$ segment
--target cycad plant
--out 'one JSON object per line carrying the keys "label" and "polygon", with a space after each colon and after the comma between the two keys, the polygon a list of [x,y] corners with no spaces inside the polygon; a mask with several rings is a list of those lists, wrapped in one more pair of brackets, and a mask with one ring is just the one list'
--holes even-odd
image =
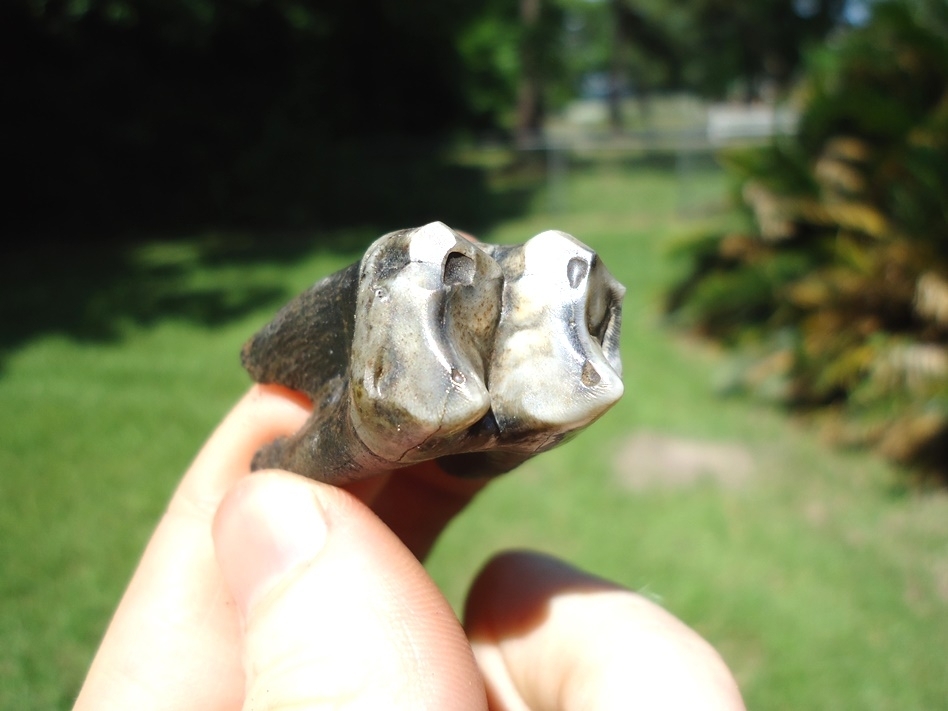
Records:
{"label": "cycad plant", "polygon": [[742,365],[729,383],[822,415],[821,420],[841,441],[874,445],[893,458],[948,476],[948,5],[936,0],[930,3],[885,2],[874,6],[872,20],[811,56],[801,93],[801,120],[796,134],[767,146],[723,156],[749,227],[744,230],[706,236],[683,245],[693,267],[670,295],[669,308],[676,317],[705,334],[739,347]]}

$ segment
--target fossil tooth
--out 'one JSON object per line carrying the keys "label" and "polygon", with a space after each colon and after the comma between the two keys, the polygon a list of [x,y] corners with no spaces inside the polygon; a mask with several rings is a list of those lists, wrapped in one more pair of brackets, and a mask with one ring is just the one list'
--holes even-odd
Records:
{"label": "fossil tooth", "polygon": [[504,305],[497,334],[491,366],[490,388],[494,412],[502,432],[543,443],[591,423],[623,395],[618,345],[623,287],[610,275],[592,250],[564,232],[548,231],[533,237],[522,246],[499,250],[496,256],[502,265],[515,264],[516,268],[505,268]]}
{"label": "fossil tooth", "polygon": [[325,481],[344,482],[434,458],[446,471],[463,475],[492,475],[506,471],[592,422],[622,395],[619,336],[623,288],[609,273],[592,250],[564,232],[543,232],[521,245],[474,244],[439,222],[389,233],[371,244],[361,261],[321,280],[286,305],[242,350],[242,363],[256,382],[280,384],[306,393],[313,401],[315,411],[301,431],[264,447],[255,456],[253,468],[279,467]]}
{"label": "fossil tooth", "polygon": [[[486,414],[491,404],[484,375],[487,352],[499,315],[502,274],[495,260],[439,222],[410,230],[376,241],[365,254],[357,300],[350,369],[352,396],[350,414],[359,438],[372,452],[386,461],[410,463],[432,457],[415,451],[438,433],[448,434],[466,429]],[[388,296],[384,300],[376,298],[377,288],[384,288]],[[385,266],[397,262],[401,265],[394,272]],[[398,262],[402,254],[408,255],[408,261]]]}

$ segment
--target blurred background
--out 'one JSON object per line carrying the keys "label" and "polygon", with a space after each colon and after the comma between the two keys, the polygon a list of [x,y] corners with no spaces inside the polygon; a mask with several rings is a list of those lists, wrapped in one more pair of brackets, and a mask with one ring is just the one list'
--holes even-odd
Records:
{"label": "blurred background", "polygon": [[751,709],[948,709],[948,493],[948,7],[943,0],[443,0],[336,2],[297,0],[6,0],[0,8],[4,100],[2,162],[9,181],[0,221],[6,262],[0,296],[0,708],[69,708],[120,594],[179,476],[214,425],[250,384],[237,359],[241,344],[296,292],[355,259],[381,233],[438,220],[496,242],[520,242],[547,228],[565,229],[594,248],[627,289],[623,338],[626,397],[584,435],[493,484],[448,530],[427,565],[457,610],[474,571],[497,549],[524,545],[548,551],[656,599],[712,641],[734,671]]}

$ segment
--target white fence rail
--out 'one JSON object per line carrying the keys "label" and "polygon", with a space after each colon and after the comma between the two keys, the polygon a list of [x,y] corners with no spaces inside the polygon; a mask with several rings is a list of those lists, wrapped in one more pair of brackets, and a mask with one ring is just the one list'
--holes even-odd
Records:
{"label": "white fence rail", "polygon": [[775,136],[792,134],[797,128],[798,115],[793,109],[768,105],[747,105],[717,104],[709,106],[694,118],[704,118],[701,122],[693,121],[688,125],[665,129],[658,126],[616,133],[611,131],[575,127],[565,130],[561,127],[546,134],[519,139],[516,146],[519,151],[545,153],[550,212],[563,212],[568,208],[566,187],[571,156],[592,156],[598,153],[619,154],[665,154],[674,156],[677,175],[685,191],[701,154],[710,155],[723,148],[764,143]]}

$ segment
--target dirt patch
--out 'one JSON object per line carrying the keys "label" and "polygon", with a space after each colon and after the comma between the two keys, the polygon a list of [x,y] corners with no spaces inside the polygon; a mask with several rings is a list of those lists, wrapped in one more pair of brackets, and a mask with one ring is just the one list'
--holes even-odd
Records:
{"label": "dirt patch", "polygon": [[646,431],[631,436],[619,446],[613,465],[617,480],[623,487],[635,491],[640,491],[653,488],[683,488],[692,486],[700,482],[711,481],[725,488],[736,489],[745,486],[753,476],[756,467],[753,455],[747,447],[735,443],[695,440]]}

